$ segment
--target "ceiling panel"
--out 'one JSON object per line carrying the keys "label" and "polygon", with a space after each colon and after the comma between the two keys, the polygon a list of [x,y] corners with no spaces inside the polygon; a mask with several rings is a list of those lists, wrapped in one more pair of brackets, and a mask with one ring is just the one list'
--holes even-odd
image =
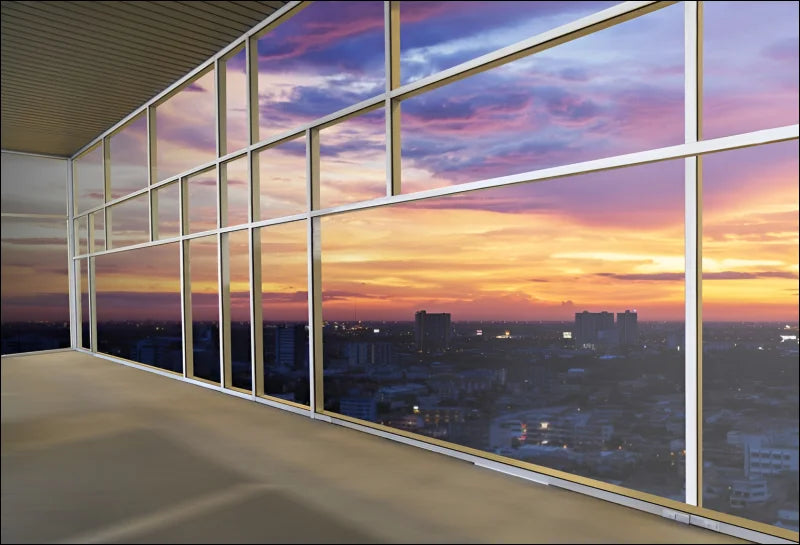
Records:
{"label": "ceiling panel", "polygon": [[1,33],[2,49],[2,149],[63,156],[70,156],[117,122],[248,31],[287,2],[277,1],[156,1],[2,1]]}

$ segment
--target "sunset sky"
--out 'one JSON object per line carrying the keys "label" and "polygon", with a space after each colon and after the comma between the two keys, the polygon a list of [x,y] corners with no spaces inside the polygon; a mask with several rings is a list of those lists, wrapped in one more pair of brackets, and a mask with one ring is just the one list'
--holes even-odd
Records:
{"label": "sunset sky", "polygon": [[[326,217],[322,219],[324,319],[412,319],[415,310],[453,313],[453,319],[571,320],[575,312],[637,309],[641,320],[683,320],[683,160],[539,182]],[[402,189],[405,193],[681,143],[683,139],[684,76],[683,7],[679,4],[407,100],[401,105]],[[794,141],[707,156],[704,173],[704,315],[709,320],[798,320],[798,145]],[[313,4],[259,39],[259,137],[264,139],[378,94],[385,88],[382,2],[322,3]],[[742,3],[706,2],[704,136],[713,137],[798,123],[798,3]],[[609,2],[415,2],[401,4],[401,80],[413,81],[608,6]],[[385,195],[385,119],[380,108],[321,130],[321,202],[325,208]],[[177,244],[137,251],[97,259],[99,318],[132,317],[172,318],[177,291]],[[157,107],[157,178],[161,180],[214,158],[214,85],[211,71]],[[64,256],[51,254],[56,232],[20,228],[3,218],[3,320],[46,313],[48,288],[18,304],[8,304],[31,293],[29,280],[63,269]],[[262,229],[265,315],[295,320],[305,316],[305,222]],[[306,208],[305,143],[302,137],[259,153],[261,219],[302,212]],[[111,197],[146,186],[146,134],[142,115],[111,137]],[[228,152],[246,145],[244,56],[239,52],[227,62]],[[147,240],[146,198],[143,204],[126,202],[111,209],[113,247]],[[214,171],[189,178],[191,233],[215,227]],[[197,244],[192,273],[198,312],[213,315],[217,250]],[[102,153],[99,147],[77,162],[79,211],[102,203]],[[229,226],[246,222],[247,164],[244,158],[227,164]],[[158,191],[163,236],[177,230],[177,187]],[[246,284],[241,274],[235,278],[233,304],[237,316],[247,310]],[[232,239],[232,252],[247,253],[242,236]],[[7,266],[7,258],[27,266]]]}

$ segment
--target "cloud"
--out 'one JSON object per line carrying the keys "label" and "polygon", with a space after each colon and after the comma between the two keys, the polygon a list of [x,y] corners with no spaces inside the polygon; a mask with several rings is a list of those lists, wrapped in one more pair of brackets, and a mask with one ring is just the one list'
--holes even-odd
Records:
{"label": "cloud", "polygon": [[307,303],[308,297],[308,291],[295,291],[293,292],[262,292],[262,301],[265,303]]}
{"label": "cloud", "polygon": [[786,271],[772,271],[750,272],[728,271],[703,273],[703,280],[731,280],[754,279],[776,278],[787,279],[798,279],[798,274]]}

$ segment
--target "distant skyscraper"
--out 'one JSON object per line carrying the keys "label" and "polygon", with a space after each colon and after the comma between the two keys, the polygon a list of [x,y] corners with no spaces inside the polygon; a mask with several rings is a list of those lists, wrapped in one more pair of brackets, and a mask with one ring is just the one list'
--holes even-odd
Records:
{"label": "distant skyscraper", "polygon": [[447,350],[449,346],[451,335],[451,315],[448,313],[427,313],[424,309],[415,313],[415,337],[417,349],[426,352],[433,352]]}
{"label": "distant skyscraper", "polygon": [[575,328],[574,335],[577,347],[580,347],[586,344],[596,344],[600,339],[600,333],[609,331],[614,329],[614,317],[613,313],[604,311],[595,313],[584,311],[575,315]]}
{"label": "distant skyscraper", "polygon": [[301,367],[307,359],[308,346],[306,341],[307,335],[305,323],[295,325],[280,325],[275,328],[275,360],[276,364],[288,369],[295,369]]}
{"label": "distant skyscraper", "polygon": [[627,310],[623,313],[617,313],[617,327],[619,334],[619,341],[622,346],[631,346],[638,345],[639,341],[638,322],[638,313]]}

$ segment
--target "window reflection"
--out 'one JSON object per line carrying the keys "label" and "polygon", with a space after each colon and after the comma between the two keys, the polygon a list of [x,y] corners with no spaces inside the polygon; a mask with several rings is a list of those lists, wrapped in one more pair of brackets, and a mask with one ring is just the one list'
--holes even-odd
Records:
{"label": "window reflection", "polygon": [[108,139],[110,166],[110,199],[117,199],[147,186],[148,180],[148,156],[147,121],[146,112],[137,116]]}
{"label": "window reflection", "polygon": [[265,139],[385,92],[384,31],[384,2],[369,1],[314,2],[258,39],[259,139]]}
{"label": "window reflection", "polygon": [[214,71],[212,70],[187,84],[166,101],[158,105],[155,110],[156,124],[156,181],[161,181],[212,160],[216,157],[216,106],[214,78]]}
{"label": "window reflection", "polygon": [[219,294],[218,290],[217,249],[217,237],[213,235],[189,240],[188,247],[190,262],[190,279],[188,288],[191,294],[191,320],[192,342],[193,376],[218,383],[220,379]]}
{"label": "window reflection", "polygon": [[319,132],[320,154],[320,207],[324,208],[386,196],[386,134],[384,109],[379,109],[344,120]]}
{"label": "window reflection", "polygon": [[684,327],[683,162],[673,162],[514,186],[330,216],[322,218],[322,292],[325,408],[345,415],[682,501],[684,497]]}
{"label": "window reflection", "polygon": [[69,291],[67,245],[67,222],[63,220],[3,217],[0,268],[2,296],[2,354],[8,354],[70,347],[69,314]]}
{"label": "window reflection", "polygon": [[703,159],[703,415],[703,500],[706,507],[797,531],[798,497],[798,165],[797,142],[788,142],[709,155]]}
{"label": "window reflection", "polygon": [[102,141],[84,153],[73,162],[73,179],[75,195],[76,212],[80,213],[103,204],[105,200],[105,188],[103,158],[103,149]]}
{"label": "window reflection", "polygon": [[253,166],[258,178],[260,215],[259,219],[270,219],[288,215],[301,213],[307,210],[306,153],[305,138],[297,138],[263,150],[254,155],[257,166]]}
{"label": "window reflection", "polygon": [[407,83],[436,73],[495,50],[523,40],[595,12],[611,7],[616,2],[597,2],[593,1],[571,2],[497,1],[489,3],[465,1],[400,1],[400,59],[402,83]]}
{"label": "window reflection", "polygon": [[703,137],[712,138],[798,123],[798,2],[736,2],[716,1],[703,3],[704,41],[703,47],[704,93],[703,116]]}
{"label": "window reflection", "polygon": [[677,4],[414,97],[402,102],[402,188],[405,193],[512,174],[682,143],[684,136],[684,80],[683,5]]}
{"label": "window reflection", "polygon": [[261,228],[263,352],[264,394],[305,405],[309,405],[309,374],[307,268],[306,255],[307,241],[306,222],[301,221]]}
{"label": "window reflection", "polygon": [[179,248],[177,243],[173,243],[102,255],[95,258],[98,348],[99,352],[176,372],[182,372],[182,356]]}

